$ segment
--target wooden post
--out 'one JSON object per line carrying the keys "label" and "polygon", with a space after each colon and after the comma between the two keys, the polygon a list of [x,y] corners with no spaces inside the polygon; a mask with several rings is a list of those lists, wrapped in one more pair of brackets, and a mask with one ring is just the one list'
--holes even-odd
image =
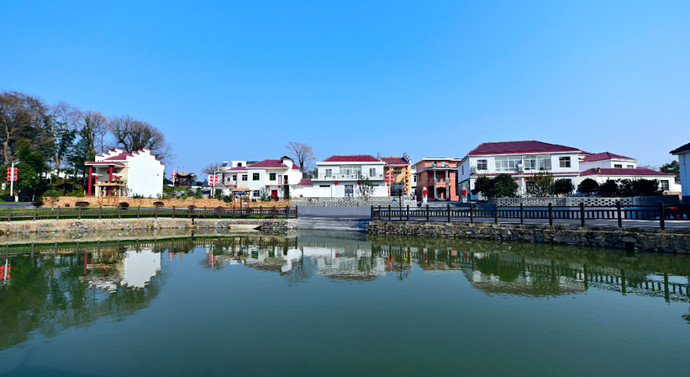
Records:
{"label": "wooden post", "polygon": [[298,206],[296,206],[295,209],[296,210],[295,214],[295,218],[298,219]]}
{"label": "wooden post", "polygon": [[260,206],[260,212],[259,210],[260,216],[260,220],[262,220],[263,213],[262,206]]}
{"label": "wooden post", "polygon": [[474,213],[473,209],[474,205],[473,203],[470,203],[470,223],[473,223],[474,221]]}
{"label": "wooden post", "polygon": [[156,220],[158,217],[158,208],[156,205],[154,208],[154,214]]}
{"label": "wooden post", "polygon": [[204,219],[206,219],[206,211],[207,209],[205,205],[204,208],[204,213],[203,211],[204,215]]}
{"label": "wooden post", "polygon": [[622,228],[622,210],[621,201],[618,201],[616,205],[617,209],[617,213],[618,225],[619,228]]}
{"label": "wooden post", "polygon": [[102,205],[99,205],[99,220],[102,220]]}
{"label": "wooden post", "polygon": [[447,222],[450,223],[451,221],[451,213],[450,204],[447,204]]}
{"label": "wooden post", "polygon": [[370,206],[370,221],[374,221],[374,206]]}
{"label": "wooden post", "polygon": [[427,223],[430,222],[430,213],[429,206],[427,203],[426,210],[426,221]]}
{"label": "wooden post", "polygon": [[583,202],[581,203],[580,204],[580,211],[581,227],[585,227],[585,215],[586,217],[585,210],[585,206]]}
{"label": "wooden post", "polygon": [[411,221],[410,220],[410,212],[409,203],[407,206],[407,222]]}
{"label": "wooden post", "polygon": [[494,204],[494,219],[496,226],[498,223],[498,208],[497,204]]}
{"label": "wooden post", "polygon": [[60,216],[60,206],[58,206],[57,209],[56,220],[59,220]]}
{"label": "wooden post", "polygon": [[521,201],[520,206],[520,224],[523,225],[524,225],[524,205]]}
{"label": "wooden post", "polygon": [[662,201],[659,201],[658,203],[659,213],[660,229],[663,230],[665,229],[665,220],[664,205]]}
{"label": "wooden post", "polygon": [[378,206],[377,219],[380,220],[381,218],[381,207],[380,205]]}
{"label": "wooden post", "polygon": [[36,221],[37,207],[35,206],[34,205],[33,221]]}
{"label": "wooden post", "polygon": [[81,212],[82,208],[80,205],[78,208],[78,220],[81,220]]}
{"label": "wooden post", "polygon": [[118,219],[121,219],[121,213],[122,207],[118,205]]}
{"label": "wooden post", "polygon": [[272,209],[273,215],[273,221],[275,221],[276,213],[276,208],[277,207],[273,206],[273,211]]}
{"label": "wooden post", "polygon": [[392,221],[392,214],[391,205],[389,205],[388,208],[389,219],[387,220]]}
{"label": "wooden post", "polygon": [[549,226],[553,226],[553,212],[552,207],[553,209],[552,203],[548,203],[549,221]]}
{"label": "wooden post", "polygon": [[172,219],[176,218],[175,217],[175,207],[173,204],[172,209]]}

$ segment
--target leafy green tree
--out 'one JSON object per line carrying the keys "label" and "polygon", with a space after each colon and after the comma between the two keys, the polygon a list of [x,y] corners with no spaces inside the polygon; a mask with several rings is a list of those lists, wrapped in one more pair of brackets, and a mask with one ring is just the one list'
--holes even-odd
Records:
{"label": "leafy green tree", "polygon": [[492,179],[492,183],[493,187],[491,191],[494,197],[516,197],[519,187],[514,178],[507,174],[502,174]]}
{"label": "leafy green tree", "polygon": [[679,162],[675,160],[671,162],[666,164],[665,164],[660,167],[660,171],[666,173],[672,173],[676,175],[676,180],[679,181],[680,179],[680,171]]}
{"label": "leafy green tree", "polygon": [[613,180],[607,180],[607,181],[601,184],[598,189],[598,193],[603,196],[610,197],[620,196],[619,189],[619,183]]}
{"label": "leafy green tree", "polygon": [[599,186],[598,182],[596,180],[589,178],[588,178],[584,180],[579,184],[577,189],[579,193],[586,194],[594,194],[598,192]]}
{"label": "leafy green tree", "polygon": [[543,171],[532,175],[526,185],[526,188],[528,195],[536,197],[543,197],[555,194],[554,193],[554,177],[551,173]]}
{"label": "leafy green tree", "polygon": [[472,189],[472,194],[476,195],[480,194],[485,197],[490,198],[494,196],[493,189],[493,184],[491,179],[485,176],[479,176],[475,182],[474,189]]}
{"label": "leafy green tree", "polygon": [[574,190],[574,186],[571,180],[567,179],[559,179],[554,182],[554,193],[557,195],[566,195],[571,194]]}

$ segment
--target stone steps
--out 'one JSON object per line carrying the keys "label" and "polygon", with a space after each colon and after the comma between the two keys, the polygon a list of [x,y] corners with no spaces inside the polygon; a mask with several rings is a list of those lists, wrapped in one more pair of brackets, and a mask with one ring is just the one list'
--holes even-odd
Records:
{"label": "stone steps", "polygon": [[299,218],[295,223],[295,229],[312,230],[326,230],[343,231],[366,232],[369,221],[368,219],[343,219],[333,218],[311,217]]}

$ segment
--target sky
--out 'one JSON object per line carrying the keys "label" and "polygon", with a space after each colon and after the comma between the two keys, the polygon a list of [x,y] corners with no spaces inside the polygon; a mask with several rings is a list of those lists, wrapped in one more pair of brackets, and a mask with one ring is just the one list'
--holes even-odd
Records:
{"label": "sky", "polygon": [[690,1],[334,1],[152,1],[82,2],[84,1],[1,1],[0,90],[15,90],[40,97],[50,104],[64,100],[84,110],[100,111],[108,116],[129,115],[159,128],[172,146],[175,157],[167,167],[197,172],[213,161],[277,159],[286,154],[285,146],[290,140],[311,145],[318,161],[339,154],[401,155],[406,151],[414,162],[424,157],[462,157],[482,142],[536,140],[574,147],[592,153],[607,151],[639,159],[639,165],[660,165],[674,159],[668,152],[690,141]]}

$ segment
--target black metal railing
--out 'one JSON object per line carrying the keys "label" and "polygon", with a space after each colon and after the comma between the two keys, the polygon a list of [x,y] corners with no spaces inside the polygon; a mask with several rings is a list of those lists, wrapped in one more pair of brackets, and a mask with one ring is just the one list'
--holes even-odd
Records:
{"label": "black metal railing", "polygon": [[573,223],[563,220],[579,220],[579,226],[586,226],[588,221],[597,220],[616,220],[617,226],[622,227],[623,221],[634,220],[651,220],[656,221],[661,229],[665,229],[665,221],[687,221],[690,227],[690,207],[678,205],[665,206],[662,201],[656,206],[621,207],[620,201],[615,208],[587,207],[582,204],[578,207],[555,207],[550,204],[544,208],[525,208],[522,204],[518,207],[484,207],[478,208],[473,204],[467,207],[453,208],[448,204],[445,208],[441,207],[396,207],[392,206],[384,207],[371,207],[371,220],[406,221],[416,220],[430,222],[435,219],[441,219],[448,222],[469,220],[472,224],[478,219],[492,219],[496,225],[500,221],[514,223],[518,220],[523,225],[526,219],[547,221],[550,226],[556,222],[563,223]]}

